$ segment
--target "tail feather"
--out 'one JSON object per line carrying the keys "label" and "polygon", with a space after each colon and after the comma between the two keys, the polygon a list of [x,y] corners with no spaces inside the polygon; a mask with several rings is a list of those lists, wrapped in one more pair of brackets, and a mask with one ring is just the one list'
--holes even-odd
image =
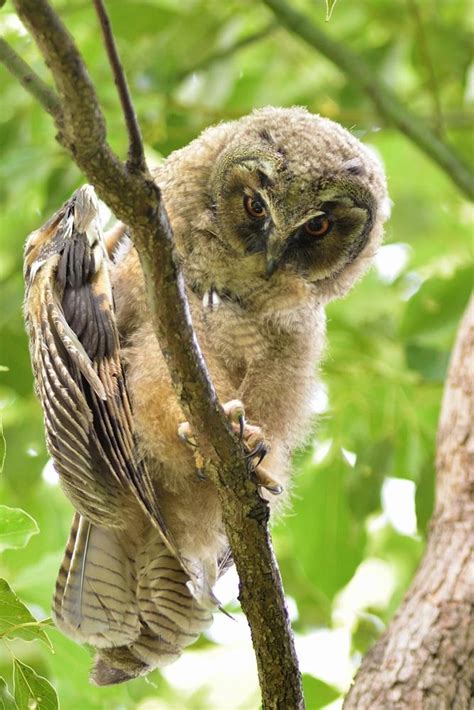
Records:
{"label": "tail feather", "polygon": [[211,626],[213,616],[210,610],[200,605],[189,589],[189,578],[182,569],[178,561],[171,555],[159,536],[154,532],[152,538],[144,550],[140,559],[139,578],[137,594],[141,618],[153,632],[169,643],[183,648],[196,640],[201,632]]}
{"label": "tail feather", "polygon": [[91,675],[91,680],[97,685],[102,686],[121,683],[145,674],[158,667],[163,667],[172,663],[181,656],[183,649],[166,641],[152,632],[148,627],[144,626],[138,639],[129,647],[98,649]]}
{"label": "tail feather", "polygon": [[76,513],[73,523],[63,562],[58,577],[53,607],[53,612],[57,625],[68,635],[80,642],[91,643],[97,647],[129,644],[139,636],[140,626],[135,596],[133,571],[117,532],[91,524]]}
{"label": "tail feather", "polygon": [[91,676],[92,681],[99,685],[116,684],[147,673],[154,668],[164,666],[177,660],[185,647],[194,642],[202,631],[210,627],[216,606],[199,603],[190,589],[191,581],[178,560],[173,556],[157,531],[150,528],[146,540],[141,535],[141,547],[136,553],[118,531],[102,528],[87,521],[76,513],[57,582],[53,612],[57,625],[68,635],[79,642],[92,644],[98,650]]}

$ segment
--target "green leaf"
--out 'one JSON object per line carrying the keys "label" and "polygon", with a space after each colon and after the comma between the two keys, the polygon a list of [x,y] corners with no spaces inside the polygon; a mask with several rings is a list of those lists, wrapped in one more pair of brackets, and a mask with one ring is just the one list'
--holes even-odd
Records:
{"label": "green leaf", "polygon": [[351,476],[349,476],[347,486],[348,499],[351,510],[357,518],[362,519],[380,508],[380,492],[385,477],[391,475],[394,456],[394,445],[389,439],[382,439],[370,445],[360,452]]}
{"label": "green leaf", "polygon": [[419,345],[415,342],[409,341],[405,347],[407,364],[409,368],[418,372],[422,376],[424,380],[436,382],[444,382],[449,361],[449,352],[436,348],[423,345]]}
{"label": "green leaf", "polygon": [[0,710],[19,710],[18,706],[10,693],[6,682],[4,678],[0,677]]}
{"label": "green leaf", "polygon": [[303,682],[303,687],[306,704],[306,706],[312,710],[317,710],[324,707],[338,698],[342,694],[339,690],[327,684],[318,678],[308,674],[303,674],[302,678]]}
{"label": "green leaf", "polygon": [[337,1],[338,0],[326,0],[326,22],[330,21],[334,7]]}
{"label": "green leaf", "polygon": [[397,581],[397,585],[387,606],[368,610],[386,623],[387,623],[400,604],[418,565],[423,552],[424,544],[420,538],[401,534],[394,530],[389,522],[371,533],[367,547],[366,556],[370,558],[378,558],[389,563]]}
{"label": "green leaf", "polygon": [[0,475],[3,471],[5,462],[6,454],[6,442],[3,429],[3,424],[0,418]]}
{"label": "green leaf", "polygon": [[432,346],[449,346],[453,338],[460,319],[468,301],[472,288],[472,268],[470,264],[468,267],[459,269],[449,278],[435,277],[427,280],[413,297],[408,302],[401,325],[400,333],[402,337]]}
{"label": "green leaf", "polygon": [[43,641],[47,646],[51,647],[48,637],[42,627],[45,623],[35,619],[28,609],[12,590],[6,580],[0,578],[0,637],[13,638],[18,638],[29,641],[37,639]]}
{"label": "green leaf", "polygon": [[349,581],[362,560],[365,542],[364,524],[352,513],[349,504],[347,487],[353,475],[353,469],[346,463],[341,454],[337,453],[324,461],[324,465],[315,466],[310,461],[299,481],[294,504],[295,514],[288,529],[288,535],[293,547],[293,553],[298,559],[312,584],[330,599]]}
{"label": "green leaf", "polygon": [[374,614],[359,611],[357,622],[352,634],[352,649],[364,655],[378,639],[384,630],[384,623]]}
{"label": "green leaf", "polygon": [[59,706],[57,694],[55,690],[48,680],[38,674],[31,668],[17,659],[14,660],[14,692],[15,700],[19,708],[31,710],[57,710]]}
{"label": "green leaf", "polygon": [[34,519],[27,513],[20,509],[0,505],[0,552],[9,549],[17,549],[25,547],[31,537],[40,531]]}

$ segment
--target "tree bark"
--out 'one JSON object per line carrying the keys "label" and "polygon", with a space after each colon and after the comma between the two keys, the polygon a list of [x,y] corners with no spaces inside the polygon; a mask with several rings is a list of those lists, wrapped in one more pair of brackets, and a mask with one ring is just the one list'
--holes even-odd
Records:
{"label": "tree bark", "polygon": [[474,384],[473,348],[474,344],[474,300],[470,301],[462,321],[453,353],[443,400],[438,432],[436,505],[425,555],[402,605],[386,632],[365,657],[344,704],[344,710],[406,710],[467,710],[474,707],[473,691],[474,677],[474,561],[473,556],[474,528],[474,437],[472,424]]}

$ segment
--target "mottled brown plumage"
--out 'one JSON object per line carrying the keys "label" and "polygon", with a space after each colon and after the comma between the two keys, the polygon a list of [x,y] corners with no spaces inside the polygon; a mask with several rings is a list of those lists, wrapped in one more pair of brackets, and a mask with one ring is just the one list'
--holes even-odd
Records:
{"label": "mottled brown plumage", "polygon": [[[379,163],[364,146],[339,125],[299,109],[266,108],[238,121],[210,128],[188,146],[170,156],[156,174],[170,218],[187,289],[194,327],[219,396],[238,430],[238,416],[245,407],[244,441],[249,450],[265,443],[270,452],[256,470],[262,492],[275,510],[285,502],[286,492],[277,497],[273,492],[289,489],[289,456],[308,431],[317,370],[325,342],[324,306],[332,299],[344,295],[369,265],[381,238],[388,207],[385,180]],[[112,261],[103,260],[99,279],[111,278],[115,311],[104,287],[90,302],[110,313],[113,323],[97,357],[89,341],[104,329],[97,318],[89,325],[85,353],[104,387],[104,365],[124,384],[119,397],[108,394],[102,400],[93,376],[80,378],[93,416],[88,436],[98,436],[112,396],[119,423],[130,399],[134,418],[127,417],[127,434],[135,443],[129,450],[131,469],[110,491],[93,469],[104,465],[102,459],[87,469],[85,479],[91,481],[89,506],[87,485],[83,499],[59,464],[55,435],[47,421],[49,447],[66,489],[81,517],[76,519],[58,585],[55,607],[58,624],[70,634],[99,648],[93,679],[102,684],[124,680],[170,661],[209,624],[214,601],[210,592],[228,552],[217,494],[212,484],[197,477],[194,449],[182,441],[191,438],[151,326],[138,259],[124,229],[111,235]],[[35,274],[33,293],[39,301],[43,289],[62,290],[61,257],[52,256]],[[26,309],[33,342],[32,353],[39,383],[43,366],[33,343],[51,347],[28,299]],[[62,296],[62,308],[71,327],[84,328],[73,312],[78,293]],[[87,591],[104,611],[95,623],[84,600]],[[121,578],[121,595],[107,595],[107,584],[114,575]],[[74,574],[82,591],[82,621],[74,594]],[[27,265],[38,264],[39,245],[27,253]],[[88,584],[94,569],[94,554],[100,559],[98,581]],[[51,227],[44,226],[41,239],[51,242]],[[48,402],[39,385],[38,392],[47,413]],[[110,421],[107,437],[113,439],[115,422]],[[95,514],[104,508],[108,511],[100,522]],[[124,511],[117,526],[113,511]],[[120,627],[126,609],[127,623]]]}

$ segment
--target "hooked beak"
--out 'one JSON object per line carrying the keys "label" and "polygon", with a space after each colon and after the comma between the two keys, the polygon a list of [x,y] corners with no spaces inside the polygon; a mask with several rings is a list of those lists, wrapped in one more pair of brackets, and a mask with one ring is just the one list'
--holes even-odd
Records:
{"label": "hooked beak", "polygon": [[268,239],[266,253],[266,273],[267,277],[272,276],[279,267],[285,246],[283,241],[276,232],[272,232]]}
{"label": "hooked beak", "polygon": [[278,267],[279,263],[278,259],[275,258],[268,255],[267,254],[266,269],[266,274],[268,277],[272,276]]}

